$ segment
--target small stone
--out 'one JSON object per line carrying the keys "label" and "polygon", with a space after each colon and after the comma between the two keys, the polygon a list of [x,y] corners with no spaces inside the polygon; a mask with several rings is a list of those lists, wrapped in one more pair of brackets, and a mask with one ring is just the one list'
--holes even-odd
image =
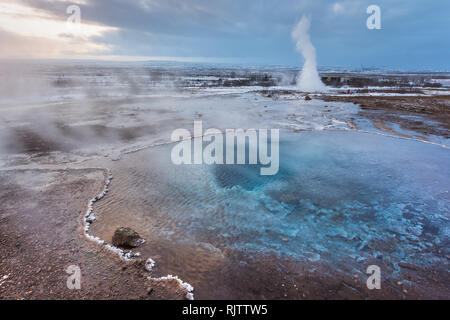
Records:
{"label": "small stone", "polygon": [[401,283],[403,282],[399,281],[398,280],[397,285],[401,286],[403,284]]}
{"label": "small stone", "polygon": [[152,293],[154,289],[151,287],[149,288],[147,288],[147,293],[148,295],[152,294]]}
{"label": "small stone", "polygon": [[305,96],[305,101],[309,101],[312,100],[309,96]]}
{"label": "small stone", "polygon": [[141,238],[137,232],[130,228],[120,227],[115,232],[112,239],[112,242],[114,246],[126,248],[133,248],[138,247],[145,242],[145,240]]}
{"label": "small stone", "polygon": [[15,246],[18,247],[22,246],[21,245],[21,243],[20,242],[16,242]]}
{"label": "small stone", "polygon": [[356,273],[353,277],[354,279],[358,279],[359,277],[358,273],[357,275]]}
{"label": "small stone", "polygon": [[405,289],[404,288],[403,293],[407,294],[409,292]]}

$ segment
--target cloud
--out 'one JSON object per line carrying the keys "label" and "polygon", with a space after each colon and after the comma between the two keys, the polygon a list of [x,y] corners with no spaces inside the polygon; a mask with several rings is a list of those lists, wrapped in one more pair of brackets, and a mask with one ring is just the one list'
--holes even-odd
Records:
{"label": "cloud", "polygon": [[90,55],[110,52],[111,48],[105,45],[92,42],[87,39],[81,37],[71,36],[68,38],[62,34],[60,39],[55,39],[43,37],[29,36],[22,35],[10,32],[0,29],[0,42],[8,45],[2,45],[0,49],[0,58],[77,58],[87,54]]}
{"label": "cloud", "polygon": [[362,11],[368,6],[364,6],[363,2],[352,0],[354,1],[345,0],[347,1],[342,1],[333,3],[331,6],[331,11],[336,15],[354,15],[365,11]]}
{"label": "cloud", "polygon": [[345,9],[343,4],[338,2],[333,4],[332,9],[333,13],[338,14],[340,14],[345,13]]}
{"label": "cloud", "polygon": [[[337,66],[356,65],[385,65],[387,60],[397,65],[406,64],[419,67],[424,60],[449,67],[445,53],[450,50],[446,40],[450,22],[447,16],[450,6],[449,0],[436,0],[433,4],[418,0],[377,0],[376,4],[381,7],[383,30],[368,31],[366,27],[366,8],[374,2],[370,0],[286,0],[282,2],[274,0],[99,0],[64,1],[60,0],[2,0],[2,3],[13,3],[22,7],[22,11],[13,13],[0,10],[0,16],[10,16],[0,21],[0,28],[21,37],[34,37],[33,45],[41,47],[36,43],[37,39],[53,39],[52,54],[64,57],[67,51],[71,55],[81,50],[75,46],[84,41],[91,55],[113,56],[201,57],[235,59],[246,59],[250,61],[279,64],[297,64],[298,60],[293,43],[289,36],[292,28],[303,14],[310,14],[314,21],[310,29],[317,51],[319,65]],[[81,7],[82,24],[88,26],[84,33],[71,37],[62,25],[67,18],[66,7],[76,2]],[[19,23],[14,20],[27,18],[27,22]],[[55,53],[54,47],[65,47]],[[415,54],[405,57],[409,51]]]}

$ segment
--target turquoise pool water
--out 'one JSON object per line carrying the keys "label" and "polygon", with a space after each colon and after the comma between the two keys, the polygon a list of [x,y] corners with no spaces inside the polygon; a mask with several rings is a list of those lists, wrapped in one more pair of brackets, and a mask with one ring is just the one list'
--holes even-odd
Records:
{"label": "turquoise pool water", "polygon": [[205,243],[225,252],[236,250],[251,253],[273,253],[295,259],[351,266],[373,258],[382,258],[384,262],[405,261],[422,265],[449,263],[445,256],[449,254],[450,162],[450,150],[434,145],[371,134],[343,131],[323,131],[295,133],[281,132],[279,173],[274,176],[260,176],[260,165],[173,165],[170,160],[171,146],[153,148],[134,154],[117,164],[121,169],[120,176],[115,178],[111,191],[115,196],[99,204],[99,208],[133,211],[140,216],[149,233],[165,237],[172,243]]}

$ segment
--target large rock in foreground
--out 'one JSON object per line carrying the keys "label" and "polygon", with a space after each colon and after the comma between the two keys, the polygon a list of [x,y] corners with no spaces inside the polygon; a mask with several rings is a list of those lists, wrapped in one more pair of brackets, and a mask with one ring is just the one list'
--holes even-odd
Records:
{"label": "large rock in foreground", "polygon": [[139,236],[139,234],[132,229],[131,228],[119,227],[115,232],[112,238],[112,242],[114,246],[118,247],[127,248],[133,248],[138,247],[145,242],[145,240]]}

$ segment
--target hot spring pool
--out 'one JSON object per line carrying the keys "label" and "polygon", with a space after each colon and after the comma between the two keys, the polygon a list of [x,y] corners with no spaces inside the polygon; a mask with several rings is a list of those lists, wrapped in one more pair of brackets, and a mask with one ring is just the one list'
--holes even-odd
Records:
{"label": "hot spring pool", "polygon": [[[231,257],[234,252],[244,252],[249,255],[270,253],[300,261],[319,262],[350,270],[370,259],[382,258],[385,263],[406,262],[425,266],[448,265],[450,220],[450,150],[434,145],[379,135],[345,131],[321,131],[323,132],[280,133],[280,170],[276,176],[260,176],[260,166],[218,165],[173,165],[170,159],[172,145],[153,148],[128,155],[122,160],[114,163],[112,169],[114,177],[109,194],[96,205],[95,211],[101,218],[94,226],[101,236],[112,232],[117,225],[133,221],[147,238],[156,239],[152,250],[161,255],[172,247],[188,243],[206,245]],[[171,265],[167,271],[186,273],[186,267],[200,271],[199,263],[192,262],[177,266]]]}

